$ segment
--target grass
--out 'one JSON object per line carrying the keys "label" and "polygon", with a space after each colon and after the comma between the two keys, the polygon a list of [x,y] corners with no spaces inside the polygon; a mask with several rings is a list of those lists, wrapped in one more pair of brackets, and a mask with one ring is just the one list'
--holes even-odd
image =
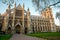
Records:
{"label": "grass", "polygon": [[11,34],[3,34],[5,35],[0,35],[0,40],[9,40],[9,38],[13,35]]}
{"label": "grass", "polygon": [[43,32],[39,33],[35,33],[28,34],[26,35],[36,37],[40,38],[44,38],[50,40],[60,40],[60,32]]}

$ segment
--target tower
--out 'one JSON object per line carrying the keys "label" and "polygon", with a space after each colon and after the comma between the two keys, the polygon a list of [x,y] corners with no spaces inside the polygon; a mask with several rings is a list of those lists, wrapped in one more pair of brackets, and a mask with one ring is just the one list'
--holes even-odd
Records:
{"label": "tower", "polygon": [[30,11],[28,7],[27,12],[27,24],[28,32],[29,34],[31,30],[30,27],[31,29],[30,24]]}
{"label": "tower", "polygon": [[54,20],[52,12],[52,8],[48,7],[46,10],[46,18],[48,18],[50,22],[51,26],[51,32],[55,32],[56,30],[55,26],[54,25]]}
{"label": "tower", "polygon": [[15,33],[14,28],[14,22],[15,18],[16,8],[16,1],[14,4],[14,9],[12,15],[13,15],[12,18],[12,34],[14,34]]}
{"label": "tower", "polygon": [[47,21],[49,19],[51,27],[50,26],[51,32],[55,32],[54,20],[52,12],[52,8],[48,7],[46,8],[42,11],[42,16],[46,18],[47,18]]}

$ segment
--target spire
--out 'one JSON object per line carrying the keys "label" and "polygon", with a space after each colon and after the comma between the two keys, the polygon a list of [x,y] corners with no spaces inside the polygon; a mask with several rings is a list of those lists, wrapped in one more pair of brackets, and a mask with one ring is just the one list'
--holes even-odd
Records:
{"label": "spire", "polygon": [[30,14],[30,12],[29,7],[27,10],[29,16]]}
{"label": "spire", "polygon": [[23,2],[22,8],[24,8],[24,4]]}
{"label": "spire", "polygon": [[16,1],[14,4],[14,8],[16,8]]}
{"label": "spire", "polygon": [[27,10],[29,11],[29,7]]}
{"label": "spire", "polygon": [[16,7],[16,8],[20,10],[22,8],[20,4]]}
{"label": "spire", "polygon": [[8,9],[10,9],[10,3],[8,6]]}
{"label": "spire", "polygon": [[11,11],[10,7],[11,9],[10,5],[11,6],[9,3],[8,8],[7,10],[6,8],[7,13],[10,13]]}

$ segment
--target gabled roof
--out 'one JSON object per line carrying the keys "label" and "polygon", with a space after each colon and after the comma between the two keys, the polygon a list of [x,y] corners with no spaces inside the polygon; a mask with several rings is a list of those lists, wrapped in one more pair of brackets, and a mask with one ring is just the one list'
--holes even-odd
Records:
{"label": "gabled roof", "polygon": [[18,9],[20,10],[22,8],[20,4],[15,8]]}

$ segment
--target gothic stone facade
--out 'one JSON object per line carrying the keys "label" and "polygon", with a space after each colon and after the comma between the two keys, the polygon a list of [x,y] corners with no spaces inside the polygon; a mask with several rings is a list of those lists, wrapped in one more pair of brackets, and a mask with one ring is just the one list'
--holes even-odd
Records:
{"label": "gothic stone facade", "polygon": [[6,13],[5,11],[3,15],[0,15],[0,26],[1,30],[6,32],[7,33],[26,33],[39,32],[55,32],[56,30],[55,26],[54,25],[54,19],[52,13],[52,11],[50,7],[43,10],[42,9],[41,16],[36,16],[30,15],[30,11],[28,7],[27,12],[24,8],[24,3],[21,7],[20,3],[17,7],[15,2],[14,6],[15,7],[11,9],[10,4],[6,10]]}

